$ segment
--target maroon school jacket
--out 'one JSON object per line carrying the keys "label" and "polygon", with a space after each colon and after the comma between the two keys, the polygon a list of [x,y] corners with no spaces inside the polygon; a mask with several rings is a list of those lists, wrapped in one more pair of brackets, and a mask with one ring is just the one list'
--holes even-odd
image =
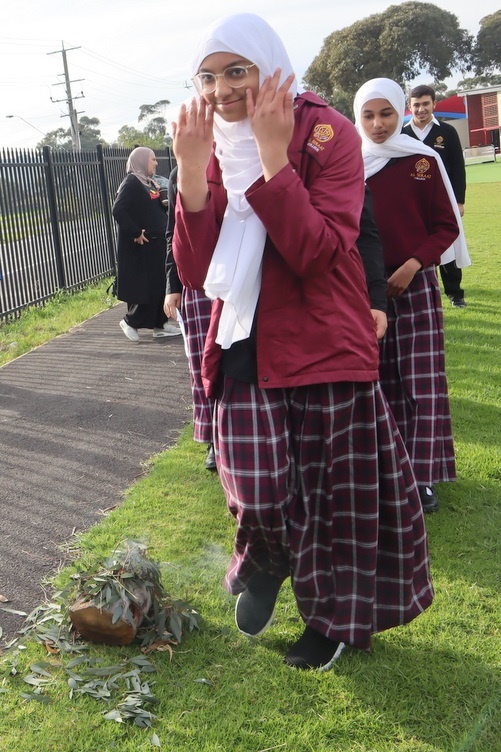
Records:
{"label": "maroon school jacket", "polygon": [[[295,100],[295,129],[288,152],[290,163],[268,182],[261,178],[246,191],[247,199],[268,232],[264,251],[261,292],[257,310],[257,357],[258,385],[263,388],[287,387],[342,381],[368,382],[378,380],[378,345],[368,297],[364,270],[356,244],[365,190],[360,140],[352,123],[312,93],[304,93]],[[182,284],[197,289],[202,288],[217,239],[226,204],[226,196],[217,159],[213,154],[208,168],[209,198],[205,209],[199,212],[185,212],[181,200],[177,201],[173,251]],[[218,375],[221,350],[215,341],[222,302],[217,299],[212,308],[212,316],[206,342],[202,372],[207,393],[212,394]]]}

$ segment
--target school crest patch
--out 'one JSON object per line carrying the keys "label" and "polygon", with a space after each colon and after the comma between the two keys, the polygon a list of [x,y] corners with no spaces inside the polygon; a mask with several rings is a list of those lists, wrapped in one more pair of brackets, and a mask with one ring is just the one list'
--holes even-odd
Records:
{"label": "school crest patch", "polygon": [[332,126],[328,124],[317,124],[314,129],[313,134],[313,138],[321,142],[325,142],[330,140],[334,137],[334,132]]}
{"label": "school crest patch", "polygon": [[411,177],[418,180],[426,180],[431,178],[430,167],[430,162],[424,156],[415,163],[413,172],[411,172]]}
{"label": "school crest patch", "polygon": [[430,162],[424,157],[418,161],[415,165],[415,170],[418,175],[422,175],[429,171],[430,167]]}
{"label": "school crest patch", "polygon": [[323,144],[333,139],[334,135],[334,130],[330,124],[317,124],[314,128],[312,133],[306,145],[318,152],[323,151],[324,147]]}

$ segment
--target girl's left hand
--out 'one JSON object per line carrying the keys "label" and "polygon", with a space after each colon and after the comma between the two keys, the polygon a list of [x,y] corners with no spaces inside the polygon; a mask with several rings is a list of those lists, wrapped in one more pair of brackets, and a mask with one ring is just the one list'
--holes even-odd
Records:
{"label": "girl's left hand", "polygon": [[247,112],[262,161],[265,179],[269,179],[288,163],[287,150],[292,138],[294,128],[293,95],[289,90],[294,80],[294,74],[290,74],[285,80],[283,84],[279,86],[281,70],[277,69],[272,77],[267,77],[260,89],[254,102],[251,89],[247,89]]}

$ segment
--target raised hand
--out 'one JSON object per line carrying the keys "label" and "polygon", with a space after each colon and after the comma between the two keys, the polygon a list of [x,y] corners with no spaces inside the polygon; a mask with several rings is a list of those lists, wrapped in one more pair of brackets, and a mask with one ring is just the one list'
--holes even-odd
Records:
{"label": "raised hand", "polygon": [[178,191],[186,211],[199,211],[204,208],[207,199],[208,191],[206,176],[206,172],[210,157],[213,143],[213,108],[202,98],[194,98],[189,105],[182,104],[177,121],[172,123],[173,133],[173,147],[178,167]]}
{"label": "raised hand", "polygon": [[283,168],[288,162],[287,149],[291,141],[294,127],[293,96],[289,90],[294,80],[294,74],[290,74],[281,86],[279,83],[281,70],[277,69],[273,75],[266,78],[258,93],[254,103],[251,90],[247,90],[247,111],[256,141],[263,166],[264,176],[267,180]]}
{"label": "raised hand", "polygon": [[188,168],[199,169],[205,172],[211,152],[213,140],[213,108],[207,104],[203,98],[193,98],[188,106],[185,102],[181,105],[177,121],[172,123],[173,135],[173,148],[178,164],[183,164]]}

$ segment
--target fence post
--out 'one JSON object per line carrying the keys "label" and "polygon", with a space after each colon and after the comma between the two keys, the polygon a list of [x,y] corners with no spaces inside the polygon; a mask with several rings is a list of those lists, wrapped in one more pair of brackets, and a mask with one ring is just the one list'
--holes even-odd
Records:
{"label": "fence post", "polygon": [[104,165],[104,154],[102,144],[97,144],[96,148],[102,200],[107,238],[108,249],[112,268],[116,275],[116,260],[112,218],[110,208],[110,198],[108,194],[108,186],[106,180],[106,175]]}
{"label": "fence post", "polygon": [[47,194],[49,209],[49,217],[54,247],[58,286],[60,290],[66,290],[66,282],[62,252],[62,248],[57,211],[57,207],[55,185],[55,178],[52,159],[51,149],[47,146],[42,146],[45,169]]}

